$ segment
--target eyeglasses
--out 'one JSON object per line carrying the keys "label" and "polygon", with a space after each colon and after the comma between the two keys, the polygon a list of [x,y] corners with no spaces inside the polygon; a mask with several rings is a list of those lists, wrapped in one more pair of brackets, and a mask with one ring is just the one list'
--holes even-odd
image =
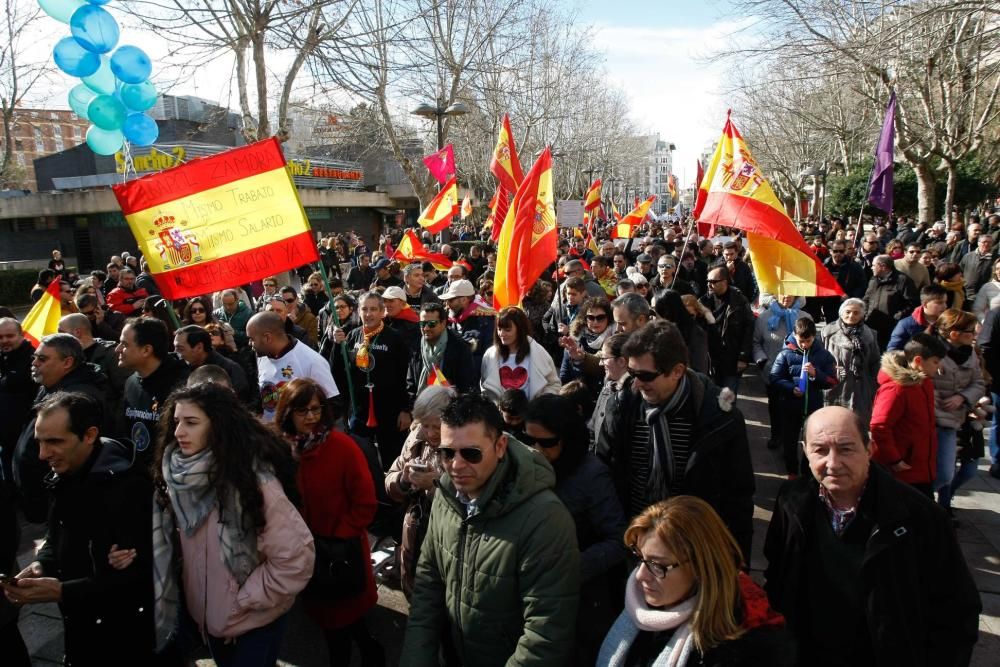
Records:
{"label": "eyeglasses", "polygon": [[333,307],[337,310],[348,309],[350,307],[346,304],[338,304]]}
{"label": "eyeglasses", "polygon": [[715,284],[727,281],[724,279],[707,279],[707,283],[710,284]]}
{"label": "eyeglasses", "polygon": [[595,315],[587,314],[585,320],[594,322],[607,320],[607,314],[599,314]]}
{"label": "eyeglasses", "polygon": [[831,250],[831,254],[837,255],[844,254],[845,254],[845,251],[843,250]]}
{"label": "eyeglasses", "polygon": [[481,462],[483,457],[483,453],[481,449],[473,447],[452,448],[439,446],[436,451],[438,456],[445,461],[451,461],[455,459],[457,453],[462,459],[471,464],[477,464]]}
{"label": "eyeglasses", "polygon": [[652,382],[662,375],[662,373],[658,371],[648,371],[638,370],[628,367],[626,372],[633,378],[644,383],[648,383]]}
{"label": "eyeglasses", "polygon": [[634,557],[643,565],[644,565],[651,574],[658,579],[663,579],[672,571],[682,566],[685,563],[677,563],[666,565],[644,558],[637,548],[632,547],[631,551]]}
{"label": "eyeglasses", "polygon": [[303,408],[297,408],[293,409],[293,413],[298,417],[313,416],[321,416],[323,412],[323,407],[321,406],[311,408],[307,407]]}
{"label": "eyeglasses", "polygon": [[440,324],[440,320],[423,320],[419,322],[419,328],[434,328]]}
{"label": "eyeglasses", "polygon": [[671,264],[659,264],[658,267],[660,269],[675,269],[675,265]]}
{"label": "eyeglasses", "polygon": [[531,436],[527,434],[522,434],[520,438],[522,442],[530,447],[536,445],[541,448],[548,449],[556,446],[560,444],[561,440],[559,437],[545,438],[539,438]]}
{"label": "eyeglasses", "polygon": [[285,303],[289,304],[293,304],[296,303],[297,299],[298,298],[288,298],[284,299]]}
{"label": "eyeglasses", "polygon": [[204,313],[207,311],[203,308],[191,308],[189,312],[193,314],[198,313]]}

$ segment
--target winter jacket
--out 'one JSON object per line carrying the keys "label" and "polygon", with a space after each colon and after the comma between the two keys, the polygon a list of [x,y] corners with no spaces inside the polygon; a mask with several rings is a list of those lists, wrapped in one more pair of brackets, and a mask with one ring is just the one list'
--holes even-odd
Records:
{"label": "winter jacket", "polygon": [[700,302],[711,310],[715,319],[715,324],[709,326],[709,348],[715,376],[728,376],[737,375],[737,362],[751,363],[752,342],[755,323],[748,299],[737,289],[730,286],[725,295],[719,300],[710,292],[701,297]]}
{"label": "winter jacket", "polygon": [[[785,348],[787,336],[793,332],[789,330],[783,317],[779,320],[774,331],[770,330],[768,321],[771,315],[768,310],[764,310],[756,319],[753,336],[752,351],[752,360],[759,366],[761,378],[766,384],[770,382],[770,372],[774,362],[780,352]],[[812,315],[802,308],[803,299],[798,299],[795,305],[799,308],[798,317],[812,319]]]}
{"label": "winter jacket", "polygon": [[989,310],[993,307],[992,302],[995,297],[1000,296],[1000,281],[996,280],[991,280],[980,287],[973,302],[972,311],[980,322],[983,322]]}
{"label": "winter jacket", "polygon": [[[681,486],[683,493],[696,496],[711,504],[739,543],[745,561],[749,566],[753,528],[753,495],[755,487],[746,427],[742,413],[730,402],[721,400],[719,388],[707,376],[688,370],[687,375],[694,407],[695,423],[691,432],[690,453]],[[615,409],[609,409],[597,441],[596,453],[610,468],[622,506],[629,507],[630,461],[633,432],[638,421],[644,417],[645,402],[629,383],[616,397]]]}
{"label": "winter jacket", "polygon": [[930,333],[933,327],[932,323],[928,322],[921,306],[917,306],[914,310],[911,315],[900,320],[893,329],[887,349],[887,351],[896,350],[902,350],[906,344],[916,333]]}
{"label": "winter jacket", "polygon": [[216,321],[229,324],[233,328],[236,342],[238,346],[243,346],[247,344],[248,340],[246,333],[246,328],[248,321],[253,314],[249,306],[241,300],[237,304],[236,310],[231,316],[226,312],[224,307],[217,307],[213,314]]}
{"label": "winter jacket", "polygon": [[900,461],[906,462],[911,469],[892,473],[901,481],[912,484],[934,482],[936,471],[937,441],[935,425],[934,382],[922,372],[909,367],[901,350],[883,354],[870,427],[873,460],[889,467]]}
{"label": "winter jacket", "polygon": [[[331,431],[326,441],[301,455],[297,472],[297,485],[302,499],[300,512],[311,533],[320,537],[358,538],[368,554],[367,529],[375,517],[377,506],[374,484],[365,456],[354,440],[341,432]],[[364,616],[377,602],[377,594],[370,558],[365,558],[365,588],[354,597],[336,600],[324,600],[306,593],[305,603],[308,613],[324,629],[342,628],[352,624]]]}
{"label": "winter jacket", "polygon": [[[45,543],[37,555],[44,576],[58,578],[62,583],[62,599],[59,605],[63,617],[66,665],[129,664],[150,664],[154,641],[152,610],[152,488],[147,475],[133,465],[131,447],[103,437],[95,445],[93,453],[81,469],[70,475],[60,476],[50,472],[46,479],[52,498]],[[108,554],[114,544],[123,549],[136,549],[137,559],[128,567],[118,571],[108,564]]]}
{"label": "winter jacket", "polygon": [[[461,394],[478,391],[478,380],[472,354],[468,345],[456,334],[449,332],[439,369],[449,384],[455,388]],[[412,408],[415,398],[423,388],[419,383],[420,378],[424,365],[419,346],[417,351],[410,356],[406,379],[407,392],[409,396],[409,407]]]}
{"label": "winter jacket", "polygon": [[[558,393],[561,385],[557,371],[551,357],[546,350],[529,336],[527,339],[530,347],[528,358],[530,362],[529,377],[527,386],[530,390],[529,401],[536,396],[548,393]],[[482,392],[492,401],[497,402],[505,390],[501,384],[500,377],[500,360],[498,347],[492,346],[486,352],[482,360],[481,373],[481,384]]]}
{"label": "winter jacket", "polygon": [[876,379],[880,364],[880,353],[874,331],[864,324],[860,325],[860,350],[855,350],[839,319],[827,325],[822,332],[822,340],[825,348],[834,357],[837,367],[838,384],[826,392],[826,405],[840,405],[848,408],[860,415],[865,424],[870,423],[871,411],[876,389]]}
{"label": "winter jacket", "polygon": [[[872,664],[928,667],[968,665],[977,636],[981,601],[946,513],[915,489],[900,483],[878,465],[870,465],[867,485],[858,510],[875,525],[865,545],[862,567],[863,606],[874,659]],[[781,485],[763,551],[768,561],[765,588],[772,605],[783,614],[793,634],[799,639],[823,630],[805,627],[814,607],[824,602],[808,595],[806,582],[815,563],[807,560],[807,541],[815,526],[819,500],[817,482],[809,475]],[[808,642],[799,641],[803,652],[809,648]],[[846,618],[842,632],[851,632]]]}
{"label": "winter jacket", "polygon": [[795,400],[797,404],[801,403],[803,397],[795,397],[792,392],[799,387],[799,381],[802,368],[806,363],[812,363],[816,376],[807,380],[807,389],[804,397],[806,410],[810,414],[823,406],[824,400],[823,391],[835,387],[839,382],[837,378],[836,360],[823,346],[817,336],[808,350],[804,350],[798,346],[793,332],[786,337],[786,347],[779,352],[771,368],[769,383],[778,388],[786,400]]}
{"label": "winter jacket", "polygon": [[914,282],[915,288],[919,291],[923,287],[931,283],[931,277],[926,267],[918,261],[916,262],[909,262],[904,258],[895,260],[894,265],[897,270],[906,275]]}
{"label": "winter jacket", "polygon": [[198,628],[205,634],[218,638],[231,639],[268,624],[285,614],[311,578],[314,562],[314,548],[312,534],[298,511],[285,495],[280,482],[274,477],[260,485],[266,526],[257,535],[257,546],[261,562],[240,587],[222,559],[218,507],[214,508],[192,535],[179,531],[182,555],[183,585],[187,609]]}
{"label": "winter jacket", "polygon": [[110,309],[123,315],[128,317],[141,313],[141,309],[136,307],[136,302],[145,299],[149,297],[149,293],[144,289],[137,287],[131,291],[127,291],[119,286],[112,290],[107,296],[107,304]]}
{"label": "winter jacket", "polygon": [[31,366],[34,349],[29,340],[23,340],[21,344],[8,353],[0,352],[0,482],[11,482],[11,473],[10,464],[14,449],[25,422],[29,419],[31,407],[38,392],[38,386],[31,377]]}
{"label": "winter jacket", "polygon": [[1000,307],[989,310],[983,322],[983,326],[977,338],[977,344],[983,356],[985,369],[991,378],[991,385],[988,389],[994,393],[1000,393]]}
{"label": "winter jacket", "polygon": [[[944,428],[957,429],[963,425],[970,410],[987,392],[979,357],[972,348],[967,348],[968,358],[961,363],[951,356],[957,352],[951,344],[946,342],[950,352],[941,361],[938,373],[933,379],[935,398],[935,410],[936,426]],[[961,395],[964,401],[956,410],[944,410],[943,401],[955,395]]]}
{"label": "winter jacket", "polygon": [[433,500],[428,530],[417,567],[416,582],[400,662],[401,667],[436,665],[442,633],[447,632],[461,664],[485,667],[512,665],[553,667],[566,664],[574,648],[574,632],[579,591],[580,558],[572,518],[554,492],[555,474],[544,458],[510,437],[506,453],[481,491],[472,517],[457,495],[456,488],[446,473]]}
{"label": "winter jacket", "polygon": [[881,350],[887,345],[892,331],[898,321],[919,304],[919,295],[912,280],[907,276],[894,269],[889,275],[882,277],[872,277],[864,296],[866,318],[865,323],[875,331]]}
{"label": "winter jacket", "polygon": [[976,249],[967,253],[961,260],[959,264],[966,282],[966,300],[973,301],[980,287],[991,280],[993,266],[996,256],[992,253],[984,255]]}
{"label": "winter jacket", "polygon": [[169,395],[174,389],[184,384],[191,372],[185,363],[172,354],[168,354],[154,372],[143,378],[136,372],[126,380],[124,399],[125,415],[130,439],[135,446],[140,464],[147,470],[151,462],[159,424],[160,408],[164,406]]}
{"label": "winter jacket", "polygon": [[838,265],[830,259],[823,264],[835,278],[847,297],[852,298],[862,298],[867,288],[867,281],[864,270],[860,264],[850,258]]}

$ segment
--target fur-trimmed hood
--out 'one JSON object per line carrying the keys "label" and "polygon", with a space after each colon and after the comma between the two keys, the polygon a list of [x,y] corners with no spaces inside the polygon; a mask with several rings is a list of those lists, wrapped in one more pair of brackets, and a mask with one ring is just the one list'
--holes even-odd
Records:
{"label": "fur-trimmed hood", "polygon": [[878,376],[879,385],[889,382],[894,382],[903,386],[920,385],[927,377],[922,371],[910,368],[906,362],[904,352],[900,350],[895,350],[884,353],[881,359],[881,367]]}

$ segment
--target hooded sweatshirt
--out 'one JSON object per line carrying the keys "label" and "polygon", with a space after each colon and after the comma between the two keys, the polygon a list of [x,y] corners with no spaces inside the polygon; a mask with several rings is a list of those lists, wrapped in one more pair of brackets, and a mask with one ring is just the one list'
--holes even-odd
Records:
{"label": "hooded sweatshirt", "polygon": [[872,459],[890,468],[902,460],[911,467],[902,471],[890,471],[898,480],[911,484],[926,484],[934,481],[936,468],[937,440],[935,425],[935,401],[933,381],[922,372],[908,366],[903,351],[891,351],[883,354],[871,422]]}

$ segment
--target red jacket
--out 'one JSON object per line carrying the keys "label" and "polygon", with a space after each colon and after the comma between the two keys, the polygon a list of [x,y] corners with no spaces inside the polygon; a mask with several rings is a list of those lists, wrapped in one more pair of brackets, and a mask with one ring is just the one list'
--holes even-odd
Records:
{"label": "red jacket", "polygon": [[108,293],[106,301],[109,308],[127,317],[136,313],[137,308],[134,302],[148,298],[149,294],[144,288],[136,288],[130,292],[125,290],[120,287],[116,287]]}
{"label": "red jacket", "polygon": [[[875,397],[870,428],[874,460],[886,466],[898,480],[910,484],[928,484],[934,481],[936,473],[937,439],[935,425],[935,406],[933,381],[922,373],[908,367],[903,351],[891,351],[883,355],[881,369],[878,375],[879,386]],[[891,465],[904,460],[911,468],[904,471],[891,470]]]}
{"label": "red jacket", "polygon": [[[332,430],[325,442],[302,455],[297,474],[297,482],[302,498],[301,514],[313,535],[345,538],[360,536],[367,540],[366,529],[374,518],[377,508],[374,483],[365,458],[360,448],[348,435]],[[367,562],[367,582],[365,590],[355,597],[341,600],[323,601],[307,596],[304,600],[307,611],[323,629],[335,629],[347,626],[364,616],[377,601],[377,591],[369,558]]]}

